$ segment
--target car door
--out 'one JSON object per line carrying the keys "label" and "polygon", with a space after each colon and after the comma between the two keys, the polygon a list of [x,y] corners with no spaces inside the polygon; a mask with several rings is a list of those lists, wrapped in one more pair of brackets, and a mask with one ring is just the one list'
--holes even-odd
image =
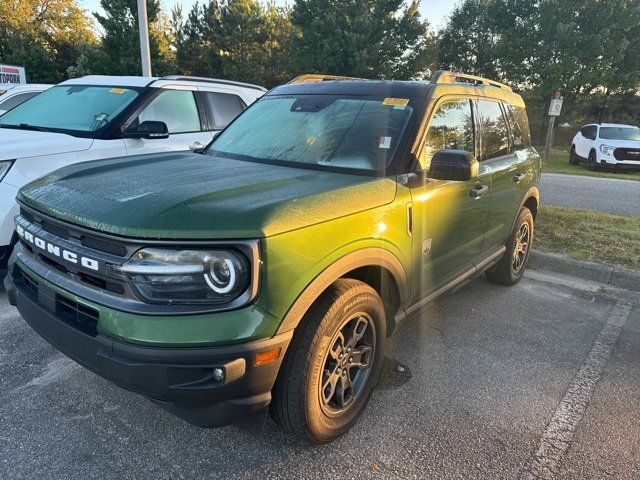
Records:
{"label": "car door", "polygon": [[518,196],[520,184],[528,184],[532,179],[528,177],[532,174],[526,167],[525,162],[528,156],[522,152],[522,141],[516,150],[511,138],[507,118],[507,108],[501,102],[487,99],[478,99],[476,103],[480,125],[481,165],[490,173],[492,189],[488,197],[489,213],[483,247],[483,251],[487,251],[505,244],[506,239],[509,235],[520,205]]}
{"label": "car door", "polygon": [[593,141],[596,139],[597,131],[597,126],[593,125],[587,125],[581,129],[576,142],[576,154],[584,159],[588,158],[589,154],[591,150]]}
{"label": "car door", "polygon": [[197,149],[206,143],[206,139],[209,135],[205,130],[206,117],[196,99],[196,92],[190,89],[177,87],[163,88],[145,104],[132,120],[126,124],[126,128],[135,128],[144,121],[163,121],[167,126],[169,134],[167,138],[148,139],[134,138],[124,138],[127,151],[127,155],[131,155],[162,151],[184,151]]}
{"label": "car door", "polygon": [[[412,189],[412,230],[414,277],[412,284],[416,286],[414,294],[418,299],[470,267],[473,261],[481,252],[485,227],[489,209],[484,193],[488,193],[491,187],[489,174],[481,171],[478,177],[469,181],[428,180],[426,184]],[[445,97],[437,104],[431,117],[419,158],[421,166],[428,171],[431,159],[436,152],[446,149],[463,150],[476,153],[476,127],[471,102],[468,98]],[[474,198],[472,191],[481,193]]]}
{"label": "car door", "polygon": [[232,91],[226,91],[210,87],[199,87],[200,94],[207,117],[207,122],[206,127],[207,133],[205,141],[205,145],[209,143],[214,137],[241,113],[247,106],[242,98]]}

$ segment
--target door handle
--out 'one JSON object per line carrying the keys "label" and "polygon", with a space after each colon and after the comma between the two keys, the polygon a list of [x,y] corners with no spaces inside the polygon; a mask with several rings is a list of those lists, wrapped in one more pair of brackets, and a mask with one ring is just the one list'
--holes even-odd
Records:
{"label": "door handle", "polygon": [[486,185],[477,185],[470,191],[470,195],[472,198],[479,199],[489,191],[489,187]]}
{"label": "door handle", "polygon": [[199,150],[205,148],[205,145],[202,143],[198,141],[197,141],[190,145],[189,148],[192,152],[193,151]]}
{"label": "door handle", "polygon": [[518,173],[512,178],[513,182],[518,183],[523,180],[526,176],[526,174],[522,173]]}

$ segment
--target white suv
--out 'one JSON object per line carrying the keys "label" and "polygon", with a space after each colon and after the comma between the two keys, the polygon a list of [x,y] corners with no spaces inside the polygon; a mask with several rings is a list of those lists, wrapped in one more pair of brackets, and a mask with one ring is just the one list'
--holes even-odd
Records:
{"label": "white suv", "polygon": [[23,103],[27,100],[37,95],[52,86],[47,84],[0,84],[0,115],[13,108]]}
{"label": "white suv", "polygon": [[640,170],[640,128],[630,125],[601,123],[586,125],[576,134],[572,142],[569,160],[572,165],[577,165],[582,161],[587,163],[588,167],[593,170],[600,168],[611,168],[629,170]]}
{"label": "white suv", "polygon": [[164,151],[197,150],[204,148],[214,136],[247,107],[267,91],[263,87],[224,80],[177,76],[157,78],[143,77],[87,76],[64,82],[47,90],[29,101],[17,106],[0,117],[0,271],[5,267],[12,245],[15,241],[13,218],[18,212],[15,197],[18,189],[27,183],[63,166],[89,160]]}

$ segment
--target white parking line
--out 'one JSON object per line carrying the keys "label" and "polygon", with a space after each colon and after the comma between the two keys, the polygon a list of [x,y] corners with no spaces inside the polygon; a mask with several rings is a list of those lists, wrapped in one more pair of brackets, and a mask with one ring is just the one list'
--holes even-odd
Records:
{"label": "white parking line", "polygon": [[545,479],[553,479],[560,471],[564,456],[569,449],[574,439],[574,432],[582,418],[592,396],[613,348],[619,337],[631,312],[631,304],[620,300],[612,310],[612,315],[597,337],[592,348],[574,379],[567,389],[539,442],[537,450],[528,461],[520,476],[520,480]]}

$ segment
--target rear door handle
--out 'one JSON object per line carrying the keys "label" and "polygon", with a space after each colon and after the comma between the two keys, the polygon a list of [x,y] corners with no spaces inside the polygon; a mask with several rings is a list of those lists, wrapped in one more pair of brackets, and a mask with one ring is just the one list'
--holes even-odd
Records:
{"label": "rear door handle", "polygon": [[526,174],[522,173],[518,173],[512,178],[513,182],[518,183],[523,180],[526,176]]}
{"label": "rear door handle", "polygon": [[479,199],[489,191],[489,187],[486,185],[477,185],[470,191],[470,195],[472,198]]}

